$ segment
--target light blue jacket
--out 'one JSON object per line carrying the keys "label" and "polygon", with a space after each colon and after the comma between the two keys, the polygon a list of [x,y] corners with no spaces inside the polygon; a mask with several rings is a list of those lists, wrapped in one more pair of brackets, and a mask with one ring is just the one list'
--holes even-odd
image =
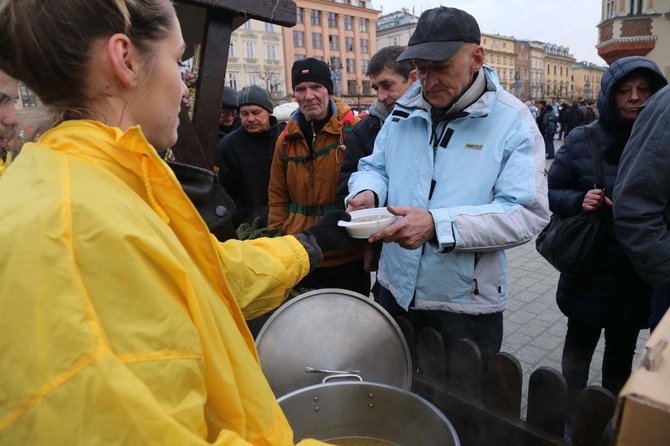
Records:
{"label": "light blue jacket", "polygon": [[[373,154],[360,160],[358,170],[349,180],[350,198],[364,190],[372,190],[379,198],[379,205],[411,206],[429,210],[434,218],[437,243],[430,242],[415,250],[404,249],[395,243],[384,244],[378,275],[379,282],[391,291],[400,305],[407,309],[415,298],[412,308],[442,310],[459,313],[482,314],[500,312],[505,309],[507,265],[504,249],[529,242],[549,221],[544,141],[527,107],[500,86],[496,72],[485,65],[479,73],[485,75],[487,91],[452,120],[441,122],[433,133],[429,106],[422,97],[420,82],[415,83],[398,102],[376,139]],[[449,246],[456,248],[447,253]]]}

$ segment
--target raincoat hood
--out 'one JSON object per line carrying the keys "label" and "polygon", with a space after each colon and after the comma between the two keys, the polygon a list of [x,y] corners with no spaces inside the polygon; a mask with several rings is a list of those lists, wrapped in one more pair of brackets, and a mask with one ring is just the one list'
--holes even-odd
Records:
{"label": "raincoat hood", "polygon": [[614,88],[619,82],[633,72],[636,71],[644,72],[650,75],[652,82],[652,88],[654,93],[659,90],[668,83],[659,67],[652,60],[639,56],[631,56],[622,58],[612,63],[603,76],[601,82],[601,89],[598,96],[597,105],[600,116],[599,119],[605,126],[613,128],[623,126],[629,134],[633,124],[628,123],[621,118],[616,108],[614,94]]}

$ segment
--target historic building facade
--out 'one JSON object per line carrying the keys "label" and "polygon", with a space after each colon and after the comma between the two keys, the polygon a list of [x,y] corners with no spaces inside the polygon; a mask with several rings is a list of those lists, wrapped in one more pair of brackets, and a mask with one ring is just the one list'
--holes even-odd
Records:
{"label": "historic building facade", "polygon": [[286,90],[285,73],[285,59],[282,38],[282,30],[279,26],[255,20],[249,20],[239,28],[232,32],[225,84],[237,90],[249,85],[259,85],[267,90],[275,101],[283,99],[290,90]]}
{"label": "historic building facade", "polygon": [[384,14],[380,15],[377,21],[377,48],[380,49],[385,47],[398,45],[401,46],[407,46],[410,38],[414,31],[419,18],[405,8],[402,9],[389,14]]}
{"label": "historic building facade", "polygon": [[516,69],[515,67],[517,55],[515,51],[515,43],[514,38],[499,35],[481,33],[481,44],[485,49],[485,63],[495,69],[498,74],[500,82],[504,89],[515,94],[514,88]]}
{"label": "historic building facade", "polygon": [[609,64],[622,57],[636,55],[645,56],[655,61],[663,71],[666,77],[670,77],[670,0],[602,0],[602,6],[601,21],[598,26],[598,42],[597,47],[599,56]]}
{"label": "historic building facade", "polygon": [[572,64],[572,73],[571,77],[572,83],[572,95],[575,100],[591,102],[596,101],[599,93],[603,74],[606,72],[607,68],[590,63],[582,62],[577,62]]}
{"label": "historic building facade", "polygon": [[571,68],[575,60],[569,53],[569,48],[549,43],[544,43],[543,48],[545,56],[544,62],[545,68],[545,90],[544,99],[557,102],[573,98],[573,88],[571,80]]}
{"label": "historic building facade", "polygon": [[296,0],[296,25],[291,28],[283,27],[282,31],[285,62],[284,71],[285,87],[287,92],[292,93],[291,82],[291,68],[294,61],[309,57],[314,57],[327,63],[331,68],[334,87],[334,95],[342,98],[351,105],[364,105],[371,102],[369,98],[373,98],[369,80],[365,75],[370,58],[376,51],[376,23],[380,11],[371,8],[370,3],[363,0]]}

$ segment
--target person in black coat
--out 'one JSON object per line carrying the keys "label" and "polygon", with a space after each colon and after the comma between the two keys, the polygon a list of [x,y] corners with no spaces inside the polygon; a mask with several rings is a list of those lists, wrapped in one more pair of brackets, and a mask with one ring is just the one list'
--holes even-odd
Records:
{"label": "person in black coat", "polygon": [[268,188],[272,158],[274,154],[275,144],[284,126],[272,115],[273,105],[267,91],[255,85],[242,88],[238,96],[238,112],[243,126],[228,134],[217,144],[217,157],[220,161],[218,176],[221,184],[233,200],[236,208],[232,218],[236,229],[243,223],[251,223],[258,217],[257,228],[267,227],[268,215]]}
{"label": "person in black coat", "polygon": [[577,101],[572,101],[571,105],[565,113],[565,133],[564,137],[566,138],[573,129],[580,126],[584,124],[584,115],[580,109]]}
{"label": "person in black coat", "polygon": [[600,235],[598,260],[595,267],[581,278],[572,278],[561,274],[557,290],[557,302],[560,309],[568,318],[568,328],[563,352],[562,367],[570,392],[570,406],[574,408],[578,394],[587,384],[591,359],[603,328],[606,342],[602,370],[602,386],[617,394],[629,376],[639,330],[647,327],[650,289],[635,270],[625,254],[615,235],[611,199],[620,158],[631,131],[638,109],[645,100],[667,83],[657,65],[647,58],[635,56],[620,59],[613,63],[603,77],[597,105],[600,115],[600,119],[590,125],[598,136],[605,190],[594,189],[593,165],[586,127],[577,127],[571,132],[558,152],[548,174],[549,200],[551,211],[565,217],[575,216],[582,211],[602,213],[603,230]]}

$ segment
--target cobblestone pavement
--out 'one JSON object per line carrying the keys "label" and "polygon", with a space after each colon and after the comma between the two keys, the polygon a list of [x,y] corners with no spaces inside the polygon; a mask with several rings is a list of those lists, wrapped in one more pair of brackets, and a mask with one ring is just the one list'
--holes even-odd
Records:
{"label": "cobblestone pavement", "polygon": [[[523,390],[522,413],[526,413],[528,380],[532,372],[542,366],[552,367],[560,372],[563,343],[567,330],[567,319],[558,308],[555,298],[559,273],[536,252],[534,240],[524,245],[508,250],[508,284],[507,309],[504,314],[504,335],[502,351],[513,354],[520,362],[523,370]],[[604,348],[604,337],[602,336],[594,354],[589,375],[589,385],[600,385],[602,359]],[[637,361],[649,334],[649,329],[641,331],[638,341],[635,360]],[[555,149],[560,148],[561,141],[555,141]],[[547,160],[547,170],[551,164]]]}

